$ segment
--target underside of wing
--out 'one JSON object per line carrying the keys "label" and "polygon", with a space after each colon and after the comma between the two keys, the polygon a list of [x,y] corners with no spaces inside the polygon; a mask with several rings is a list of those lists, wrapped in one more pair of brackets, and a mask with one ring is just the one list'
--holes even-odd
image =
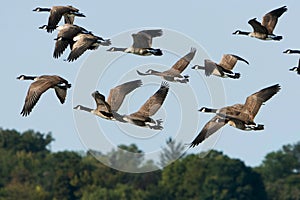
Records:
{"label": "underside of wing", "polygon": [[268,34],[268,30],[259,22],[255,19],[257,18],[255,18],[248,21],[248,22],[252,27],[255,33],[256,32],[264,34]]}
{"label": "underside of wing", "polygon": [[75,16],[66,14],[64,14],[64,20],[65,24],[73,24],[74,22],[74,20]]}
{"label": "underside of wing", "polygon": [[29,115],[32,110],[40,98],[42,94],[52,86],[52,83],[44,80],[38,80],[40,81],[36,81],[31,84],[28,90],[24,105],[21,112],[22,116],[26,116]]}
{"label": "underside of wing", "polygon": [[161,36],[162,35],[162,31],[161,29],[158,29],[154,30],[144,30],[137,33],[136,34],[132,34],[133,39],[133,43],[132,47],[137,48],[151,48],[152,46],[152,38]]}
{"label": "underside of wing", "polygon": [[53,7],[50,12],[50,14],[48,20],[47,31],[49,32],[53,32],[51,31],[55,30],[57,24],[58,24],[62,17],[62,13],[61,10],[54,7]]}
{"label": "underside of wing", "polygon": [[197,146],[214,133],[216,132],[225,125],[225,121],[220,118],[219,116],[215,116],[208,122],[205,125],[197,136],[192,142],[190,145],[190,147],[194,147]]}
{"label": "underside of wing", "polygon": [[136,34],[132,34],[133,39],[133,43],[132,47],[135,48],[151,48],[152,44],[152,38],[148,35],[145,33],[138,33]]}
{"label": "underside of wing", "polygon": [[72,49],[67,59],[69,62],[72,61],[76,60],[79,57],[87,50],[88,50],[93,43],[94,41],[90,39],[84,38],[82,38],[80,39],[73,44]]}
{"label": "underside of wing", "polygon": [[55,44],[55,47],[53,55],[54,58],[59,58],[63,53],[68,46],[69,45],[69,41],[61,38],[57,40]]}
{"label": "underside of wing", "polygon": [[205,70],[205,74],[206,76],[210,76],[217,67],[216,63],[208,59],[205,59],[204,62]]}
{"label": "underside of wing", "polygon": [[158,37],[162,36],[163,32],[161,29],[156,29],[152,30],[145,30],[138,32],[138,34],[143,33],[144,33],[150,36],[151,38]]}
{"label": "underside of wing", "polygon": [[133,81],[127,82],[116,87],[111,89],[107,101],[108,103],[111,107],[112,111],[118,111],[118,110],[123,102],[126,95],[142,85],[142,81],[140,80],[135,80]]}
{"label": "underside of wing", "polygon": [[64,103],[66,98],[67,92],[67,88],[64,86],[60,87],[62,86],[55,86],[54,88],[56,95],[60,101],[62,105]]}

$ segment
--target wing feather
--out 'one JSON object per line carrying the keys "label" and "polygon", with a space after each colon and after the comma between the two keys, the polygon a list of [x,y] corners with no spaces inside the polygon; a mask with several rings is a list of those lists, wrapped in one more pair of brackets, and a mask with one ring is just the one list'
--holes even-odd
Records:
{"label": "wing feather", "polygon": [[181,58],[173,65],[171,69],[178,71],[180,73],[186,69],[186,68],[194,57],[196,52],[196,49],[195,48],[191,48],[190,52]]}
{"label": "wing feather", "polygon": [[261,23],[256,20],[256,18],[254,18],[248,21],[248,22],[252,27],[255,33],[256,32],[264,34],[268,34],[268,32],[267,28],[262,25]]}
{"label": "wing feather", "polygon": [[107,101],[108,103],[111,107],[112,111],[118,111],[118,110],[123,102],[126,95],[142,85],[142,81],[140,80],[133,80],[135,81],[130,81],[122,84],[111,89]]}
{"label": "wing feather", "polygon": [[277,9],[271,11],[265,15],[264,16],[262,21],[262,25],[267,29],[269,34],[273,34],[273,30],[274,30],[276,25],[278,21],[278,19],[283,13],[287,11],[286,5]]}
{"label": "wing feather", "polygon": [[162,82],[161,86],[158,91],[147,100],[137,112],[132,114],[133,115],[141,115],[145,117],[149,117],[152,116],[159,110],[163,103],[167,95],[169,90],[169,86],[167,82]]}
{"label": "wing feather", "polygon": [[250,120],[254,120],[254,118],[258,112],[262,104],[267,101],[273,96],[280,90],[280,88],[279,84],[277,84],[263,89],[247,97],[246,101],[240,115],[248,114]]}
{"label": "wing feather", "polygon": [[216,116],[211,119],[211,120],[206,123],[200,132],[197,136],[192,142],[190,145],[190,147],[194,147],[197,146],[214,133],[216,132],[225,125],[225,121],[224,121],[218,116]]}
{"label": "wing feather", "polygon": [[151,48],[152,44],[152,38],[154,37],[158,37],[162,35],[162,30],[160,29],[156,30],[144,30],[139,32],[135,34],[132,34],[133,39],[133,43],[132,47],[135,48]]}
{"label": "wing feather", "polygon": [[250,64],[246,60],[236,55],[230,54],[224,54],[219,64],[222,68],[229,70],[232,70],[236,64],[239,60],[244,62],[248,64]]}

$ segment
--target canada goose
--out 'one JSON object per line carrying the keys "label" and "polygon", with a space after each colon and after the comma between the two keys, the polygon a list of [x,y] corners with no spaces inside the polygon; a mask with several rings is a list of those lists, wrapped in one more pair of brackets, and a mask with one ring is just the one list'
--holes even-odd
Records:
{"label": "canada goose", "polygon": [[67,48],[70,43],[71,48],[72,47],[74,43],[73,38],[79,34],[79,33],[88,34],[92,34],[90,33],[92,32],[88,31],[82,27],[76,25],[70,24],[65,24],[62,26],[58,26],[56,29],[59,31],[56,38],[53,40],[56,40],[55,47],[53,55],[54,58],[57,58],[61,56],[66,48]]}
{"label": "canada goose", "polygon": [[250,64],[246,60],[236,55],[230,54],[224,54],[219,64],[216,63],[208,59],[205,59],[204,62],[204,66],[202,66],[196,65],[191,68],[194,69],[200,69],[205,70],[205,75],[208,76],[213,75],[218,76],[224,78],[231,78],[236,79],[240,78],[240,73],[235,73],[231,71],[234,67],[237,62],[238,61],[242,61],[246,63],[246,64]]}
{"label": "canada goose", "polygon": [[190,147],[194,147],[198,145],[207,138],[221,128],[226,124],[242,130],[247,131],[253,130],[256,131],[264,129],[264,125],[255,123],[254,119],[260,108],[263,103],[269,100],[273,96],[280,90],[280,86],[277,84],[272,86],[265,88],[247,97],[245,104],[236,104],[232,106],[228,106],[220,109],[215,109],[203,107],[198,111],[202,112],[206,112],[215,113],[217,114],[208,122],[205,125],[201,131],[198,135],[193,141],[190,145]]}
{"label": "canada goose", "polygon": [[300,54],[300,50],[296,50],[288,49],[284,51],[283,52],[283,53],[290,54]]}
{"label": "canada goose", "polygon": [[126,122],[121,115],[117,113],[118,110],[123,102],[126,95],[142,85],[142,81],[140,80],[133,80],[135,81],[130,81],[117,86],[111,89],[108,97],[105,101],[105,96],[101,94],[97,91],[95,91],[92,95],[95,100],[97,106],[96,109],[93,109],[80,105],[75,106],[74,109],[86,111],[108,120],[117,120],[122,122]]}
{"label": "canada goose", "polygon": [[25,116],[29,115],[33,108],[36,104],[43,93],[47,91],[49,88],[53,88],[56,94],[62,105],[65,101],[66,96],[67,92],[67,89],[71,87],[71,84],[68,83],[68,81],[59,76],[55,75],[51,75],[33,76],[20,75],[17,79],[22,80],[32,80],[34,81],[30,86],[28,90],[27,95],[25,99],[25,103],[22,110],[20,114],[23,116]]}
{"label": "canada goose", "polygon": [[283,13],[287,11],[286,5],[277,9],[273,10],[268,13],[264,15],[262,22],[263,23],[258,22],[255,17],[247,22],[252,26],[253,30],[253,32],[247,32],[238,30],[233,33],[233,34],[240,35],[245,35],[263,40],[275,40],[279,41],[284,37],[280,36],[277,36],[273,34],[273,30],[274,30],[277,23],[278,19]]}
{"label": "canada goose", "polygon": [[132,35],[133,39],[133,44],[132,46],[127,48],[123,48],[113,47],[107,50],[108,51],[121,51],[126,53],[130,53],[143,56],[147,56],[152,55],[159,56],[163,55],[161,50],[152,48],[152,38],[162,36],[162,30],[160,29],[156,29],[158,30],[144,30]]}
{"label": "canada goose", "polygon": [[185,83],[189,82],[189,76],[187,75],[182,76],[181,74],[186,68],[189,64],[192,59],[193,59],[196,52],[196,50],[195,48],[191,48],[190,52],[176,62],[172,67],[172,68],[162,72],[159,72],[155,70],[151,69],[148,70],[144,73],[141,72],[137,70],[137,72],[138,74],[143,76],[148,75],[154,75],[159,76],[168,81],[175,82]]}
{"label": "canada goose", "polygon": [[75,8],[71,6],[54,6],[51,8],[44,8],[38,7],[33,10],[33,11],[38,12],[50,12],[49,18],[48,19],[47,32],[51,32],[50,33],[54,30],[55,30],[56,26],[59,22],[61,19],[63,15],[64,17],[65,23],[69,24],[73,24],[75,15],[76,16],[79,17],[85,17],[85,15],[83,13],[79,13],[79,9]]}
{"label": "canada goose", "polygon": [[169,86],[167,82],[162,82],[162,83],[159,89],[142,105],[138,111],[133,113],[129,115],[125,115],[123,118],[125,121],[138,126],[144,127],[148,127],[151,129],[160,130],[164,127],[161,126],[162,120],[155,120],[151,118],[160,108],[162,105],[167,95],[169,90]]}
{"label": "canada goose", "polygon": [[296,67],[294,67],[288,70],[293,71],[297,72],[298,75],[300,75],[300,57],[298,61],[298,66]]}
{"label": "canada goose", "polygon": [[71,62],[75,60],[79,57],[87,50],[96,50],[100,45],[105,46],[109,46],[111,43],[112,42],[108,39],[104,39],[101,37],[96,36],[90,33],[88,34],[84,33],[80,33],[73,38],[74,43],[72,44],[71,45],[71,51],[67,59],[68,62]]}

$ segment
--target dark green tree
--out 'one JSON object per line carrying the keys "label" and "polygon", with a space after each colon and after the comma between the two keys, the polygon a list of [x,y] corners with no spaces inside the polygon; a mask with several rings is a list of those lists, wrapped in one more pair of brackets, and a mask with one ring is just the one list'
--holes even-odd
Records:
{"label": "dark green tree", "polygon": [[189,155],[185,158],[177,161],[168,166],[163,170],[160,185],[165,195],[164,199],[198,199],[202,200],[211,199],[237,199],[266,199],[266,193],[260,175],[255,172],[249,167],[245,166],[243,162],[239,160],[230,158],[217,151],[211,151],[204,159],[196,155]]}
{"label": "dark green tree", "polygon": [[292,145],[286,145],[282,147],[279,151],[269,153],[265,157],[261,166],[257,167],[256,170],[258,172],[262,175],[266,189],[269,199],[275,200],[288,199],[300,199],[300,142],[296,143],[298,144]]}

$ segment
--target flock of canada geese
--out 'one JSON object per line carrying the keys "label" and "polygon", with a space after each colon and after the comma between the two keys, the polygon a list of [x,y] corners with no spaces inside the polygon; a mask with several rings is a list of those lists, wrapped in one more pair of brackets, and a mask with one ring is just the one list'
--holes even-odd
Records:
{"label": "flock of canada geese", "polygon": [[[196,48],[191,48],[189,52],[178,60],[171,68],[165,71],[158,71],[158,69],[150,69],[144,72],[137,71],[137,75],[142,76],[147,76],[151,75],[158,76],[165,80],[161,84],[158,90],[142,105],[138,111],[130,114],[121,114],[117,112],[120,107],[127,94],[142,86],[142,80],[135,80],[124,83],[111,89],[107,98],[102,94],[96,91],[91,94],[96,103],[96,108],[91,108],[81,105],[74,106],[74,109],[86,111],[105,119],[131,124],[156,130],[162,130],[162,120],[156,120],[152,118],[161,107],[167,96],[169,89],[168,82],[189,83],[189,75],[182,75],[182,73],[187,67],[195,56],[196,52]],[[84,28],[74,24],[74,17],[86,17],[78,9],[71,6],[54,6],[51,8],[43,8],[37,7],[32,11],[39,12],[49,12],[48,24],[38,27],[51,33],[55,30],[59,31],[55,40],[55,44],[53,56],[56,59],[60,58],[69,45],[70,51],[66,61],[72,62],[79,58],[82,54],[88,50],[95,50],[100,46],[111,46],[111,41],[95,35]],[[245,131],[256,131],[264,129],[264,124],[255,124],[254,119],[258,112],[261,106],[280,90],[280,85],[277,84],[264,88],[247,97],[244,104],[237,104],[218,109],[202,107],[199,112],[215,113],[214,117],[206,123],[202,130],[190,144],[190,147],[195,147],[226,124]],[[16,79],[23,80],[31,80],[33,81],[28,90],[24,105],[20,114],[27,117],[31,112],[43,93],[52,87],[62,105],[65,102],[67,91],[72,86],[69,82],[60,76],[54,75],[31,76],[21,75]],[[249,36],[262,40],[272,40],[279,41],[284,37],[273,34],[273,32],[279,18],[288,8],[284,6],[273,10],[264,15],[261,23],[254,18],[248,21],[253,29],[252,32],[237,30],[232,34]],[[162,56],[163,52],[158,48],[152,48],[152,42],[153,38],[160,37],[164,34],[160,28],[155,30],[143,30],[132,35],[133,43],[131,47],[112,47],[106,50],[112,52],[120,51],[126,53],[130,53],[142,56]],[[204,66],[199,65],[195,65],[191,68],[195,70],[203,70],[206,76],[214,75],[223,78],[239,79],[240,74],[232,71],[238,61],[249,64],[247,60],[239,56],[231,54],[224,54],[219,63],[206,59],[204,61]],[[300,53],[300,50],[294,50],[288,49],[282,53],[290,54],[295,53]],[[297,67],[290,69],[300,74],[300,59]],[[64,18],[64,24],[58,27],[58,23]]]}

